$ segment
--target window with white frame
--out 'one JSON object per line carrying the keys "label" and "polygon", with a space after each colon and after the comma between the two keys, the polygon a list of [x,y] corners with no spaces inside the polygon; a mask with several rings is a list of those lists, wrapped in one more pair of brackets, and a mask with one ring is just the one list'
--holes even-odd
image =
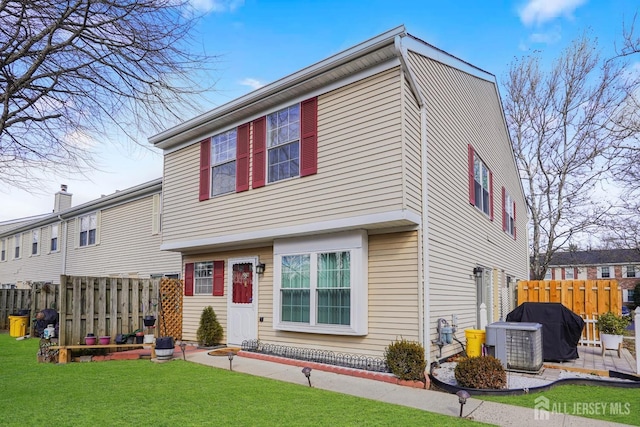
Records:
{"label": "window with white frame", "polygon": [[0,261],[6,261],[6,239],[2,239],[0,242]]}
{"label": "window with white frame", "polygon": [[487,215],[491,216],[490,199],[491,195],[490,182],[490,172],[488,168],[480,158],[474,153],[473,165],[474,169],[474,182],[475,202],[475,206]]}
{"label": "window with white frame", "polygon": [[610,272],[610,267],[608,266],[602,266],[604,267],[600,267],[600,278],[609,278],[611,277]]}
{"label": "window with white frame", "polygon": [[567,280],[571,280],[575,279],[574,268],[570,267],[566,267],[565,269],[564,267],[564,278]]}
{"label": "window with white frame", "polygon": [[640,277],[639,273],[634,265],[629,265],[624,267],[624,272],[626,273],[622,276],[628,278],[633,278]]}
{"label": "window with white frame", "polygon": [[213,136],[211,140],[211,196],[214,196],[234,192],[236,188],[236,155],[237,133],[237,129],[233,129],[226,132]]}
{"label": "window with white frame", "polygon": [[21,255],[21,245],[22,235],[17,233],[14,237],[14,259],[19,259]]}
{"label": "window with white frame", "polygon": [[58,224],[53,224],[52,226],[51,224],[50,237],[50,251],[55,253],[58,249]]}
{"label": "window with white frame", "polygon": [[267,128],[268,170],[268,182],[274,182],[285,179],[298,176],[300,167],[300,104],[295,104],[271,114],[267,115]]}
{"label": "window with white frame", "polygon": [[201,294],[211,295],[213,291],[213,261],[208,261],[206,262],[198,262],[194,263],[194,295]]}
{"label": "window with white frame", "polygon": [[552,280],[553,275],[551,267],[548,267],[545,274],[544,280]]}
{"label": "window with white frame", "polygon": [[503,212],[505,216],[504,221],[505,221],[504,228],[509,235],[514,236],[515,232],[515,217],[514,204],[513,200],[509,194],[505,192]]}
{"label": "window with white frame", "polygon": [[38,255],[39,251],[39,243],[40,235],[39,230],[34,230],[33,229],[32,234],[31,255]]}
{"label": "window with white frame", "polygon": [[367,278],[366,273],[367,237],[365,232],[342,233],[338,236],[323,236],[306,239],[290,239],[279,241],[274,244],[275,261],[274,306],[274,328],[281,330],[346,335],[366,335],[367,325]]}
{"label": "window with white frame", "polygon": [[80,247],[91,245],[96,245],[97,220],[97,216],[95,212],[91,214],[80,217],[80,222],[79,245]]}

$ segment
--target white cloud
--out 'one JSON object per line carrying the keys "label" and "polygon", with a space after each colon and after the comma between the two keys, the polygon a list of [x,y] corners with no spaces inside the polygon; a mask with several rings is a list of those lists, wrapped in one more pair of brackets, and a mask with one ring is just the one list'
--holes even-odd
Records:
{"label": "white cloud", "polygon": [[244,4],[244,0],[191,0],[191,4],[194,9],[201,12],[208,13],[220,13],[229,11],[230,12],[234,11]]}
{"label": "white cloud", "polygon": [[559,42],[561,39],[561,30],[559,26],[556,26],[548,31],[542,32],[533,33],[529,36],[529,40],[533,43],[553,44]]}
{"label": "white cloud", "polygon": [[263,83],[256,79],[250,78],[246,78],[239,82],[239,83],[244,86],[248,86],[255,90],[260,88],[264,86],[264,83]]}
{"label": "white cloud", "polygon": [[523,23],[528,26],[534,24],[542,24],[552,20],[560,16],[564,16],[568,18],[572,18],[572,13],[580,6],[588,0],[529,0],[519,11],[520,18]]}

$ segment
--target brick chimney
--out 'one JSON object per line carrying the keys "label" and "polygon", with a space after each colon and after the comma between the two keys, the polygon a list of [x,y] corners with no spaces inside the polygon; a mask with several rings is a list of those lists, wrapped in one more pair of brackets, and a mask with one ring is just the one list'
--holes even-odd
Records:
{"label": "brick chimney", "polygon": [[63,211],[70,208],[72,203],[72,194],[67,192],[67,184],[61,184],[60,190],[55,195],[54,207],[53,211],[54,213],[58,212]]}

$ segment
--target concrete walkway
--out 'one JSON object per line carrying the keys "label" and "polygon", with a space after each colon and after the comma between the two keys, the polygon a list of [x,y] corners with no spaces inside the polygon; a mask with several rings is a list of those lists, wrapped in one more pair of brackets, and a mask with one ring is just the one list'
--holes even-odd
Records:
{"label": "concrete walkway", "polygon": [[[313,369],[311,373],[311,385],[316,388],[415,408],[431,412],[457,417],[460,410],[457,395],[405,386],[356,376],[355,371],[352,376],[345,367],[342,374]],[[532,409],[484,401],[472,398],[467,400],[463,414],[465,418],[501,426],[516,426],[520,427],[535,426],[578,426],[582,427],[599,426],[614,426],[623,424],[612,423],[564,414],[540,412],[542,416],[548,415],[548,420],[536,418],[536,412]],[[292,365],[254,358],[254,354],[241,352],[232,360],[233,371],[254,375],[297,384],[308,387],[307,379],[302,372],[300,366]],[[205,351],[191,351],[186,354],[187,361],[229,370],[229,360],[227,356],[211,356]],[[542,409],[553,409],[553,402],[541,402]],[[178,350],[173,356],[182,358],[182,353]]]}

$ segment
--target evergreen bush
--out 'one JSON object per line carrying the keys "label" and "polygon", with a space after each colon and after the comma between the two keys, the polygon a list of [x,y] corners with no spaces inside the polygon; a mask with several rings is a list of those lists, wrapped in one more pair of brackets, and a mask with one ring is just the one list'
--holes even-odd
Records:
{"label": "evergreen bush", "polygon": [[211,347],[220,344],[223,334],[223,330],[217,319],[216,315],[212,307],[209,306],[204,308],[201,315],[199,327],[197,331],[197,339],[200,346]]}
{"label": "evergreen bush", "polygon": [[385,350],[385,356],[386,362],[392,373],[402,380],[413,380],[420,381],[425,379],[425,372],[426,364],[424,348],[420,343],[403,339],[390,344]]}
{"label": "evergreen bush", "polygon": [[501,389],[506,387],[507,383],[506,373],[500,361],[494,357],[490,356],[482,356],[464,359],[458,362],[454,372],[459,386],[478,389]]}

